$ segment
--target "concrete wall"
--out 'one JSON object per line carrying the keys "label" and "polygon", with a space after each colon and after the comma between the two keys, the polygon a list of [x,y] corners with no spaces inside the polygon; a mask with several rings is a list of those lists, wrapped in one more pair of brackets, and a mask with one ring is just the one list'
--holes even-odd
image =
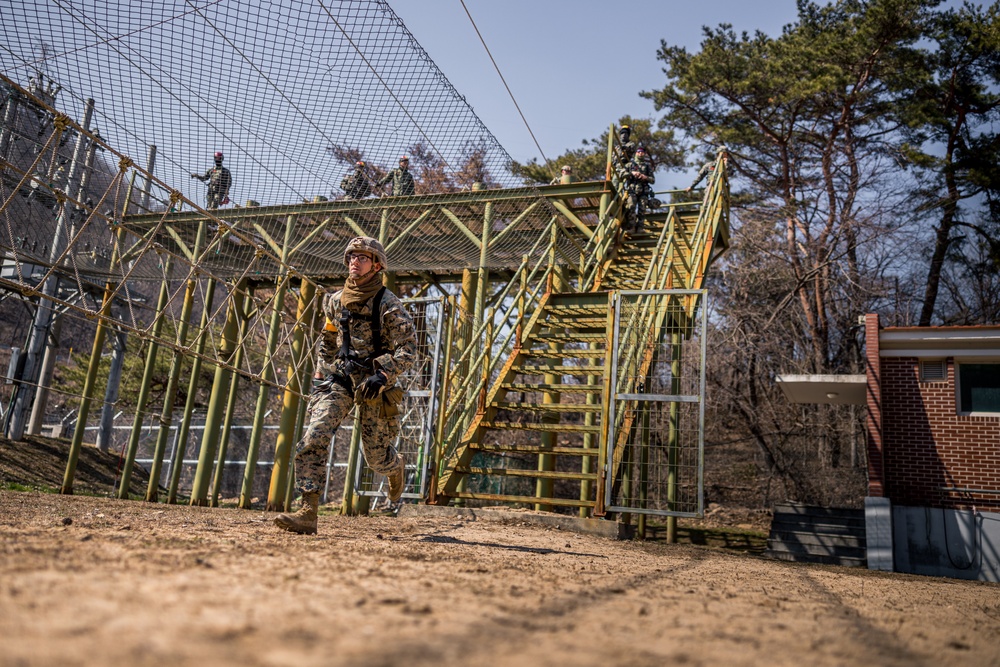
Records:
{"label": "concrete wall", "polygon": [[966,510],[956,510],[924,507],[894,506],[892,510],[894,571],[906,573],[1000,582],[1000,513]]}

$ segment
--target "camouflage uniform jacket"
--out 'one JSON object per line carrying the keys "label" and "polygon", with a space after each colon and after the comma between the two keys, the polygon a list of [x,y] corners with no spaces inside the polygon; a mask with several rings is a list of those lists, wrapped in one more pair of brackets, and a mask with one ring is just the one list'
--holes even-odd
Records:
{"label": "camouflage uniform jacket", "polygon": [[[353,373],[349,372],[346,363],[337,357],[342,345],[342,333],[339,320],[341,316],[341,291],[325,294],[321,306],[327,322],[320,340],[319,365],[322,372],[334,372],[352,376],[356,384],[375,369],[382,371],[387,379],[387,386],[392,386],[398,377],[407,371],[414,362],[417,351],[415,331],[412,319],[399,298],[388,289],[383,292],[380,305],[383,354],[372,360],[374,367],[365,373],[355,368]],[[356,359],[369,359],[375,350],[372,339],[371,321],[364,319],[352,318],[350,322],[351,353]],[[371,316],[372,299],[353,313],[363,316]]]}
{"label": "camouflage uniform jacket", "polygon": [[356,170],[348,174],[342,180],[340,186],[347,196],[354,199],[362,199],[368,196],[371,192],[371,185],[366,175],[360,170]]}
{"label": "camouflage uniform jacket", "polygon": [[212,167],[203,175],[196,175],[198,179],[203,182],[208,181],[208,193],[224,195],[228,193],[232,180],[230,171],[225,167]]}
{"label": "camouflage uniform jacket", "polygon": [[615,144],[613,148],[613,157],[612,162],[615,169],[623,168],[632,161],[637,147],[634,141],[628,141],[623,143]]}
{"label": "camouflage uniform jacket", "polygon": [[716,166],[716,161],[706,163],[702,166],[693,182],[689,187],[689,189],[693,189],[704,179],[714,173]]}
{"label": "camouflage uniform jacket", "polygon": [[392,180],[392,196],[405,196],[414,194],[415,190],[415,186],[413,177],[409,170],[405,170],[397,167],[389,172],[375,184],[379,187]]}
{"label": "camouflage uniform jacket", "polygon": [[[655,181],[652,165],[648,160],[634,157],[620,173],[620,178],[622,178],[626,184],[626,188],[629,193],[638,194],[644,194]],[[632,175],[632,172],[638,172],[646,176],[647,180],[638,179]]]}

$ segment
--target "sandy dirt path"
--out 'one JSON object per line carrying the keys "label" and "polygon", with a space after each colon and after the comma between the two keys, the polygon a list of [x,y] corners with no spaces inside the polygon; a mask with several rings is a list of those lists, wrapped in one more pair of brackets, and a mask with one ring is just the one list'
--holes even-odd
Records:
{"label": "sandy dirt path", "polygon": [[797,665],[1000,665],[1000,585],[778,562],[700,547],[618,541],[536,526],[439,517],[321,517],[319,536],[301,537],[278,531],[265,513],[0,491],[0,666],[61,665],[253,666],[354,665],[361,667],[443,665]]}

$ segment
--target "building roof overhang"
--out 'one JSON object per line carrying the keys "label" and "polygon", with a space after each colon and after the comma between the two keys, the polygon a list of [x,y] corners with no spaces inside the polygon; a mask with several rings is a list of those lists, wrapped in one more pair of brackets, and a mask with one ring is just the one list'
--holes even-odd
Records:
{"label": "building roof overhang", "polygon": [[789,375],[777,376],[776,381],[788,400],[793,403],[812,404],[844,404],[861,405],[866,403],[866,376],[862,374],[843,375]]}
{"label": "building roof overhang", "polygon": [[1000,357],[1000,326],[964,326],[962,327],[894,327],[882,329],[879,333],[879,357]]}

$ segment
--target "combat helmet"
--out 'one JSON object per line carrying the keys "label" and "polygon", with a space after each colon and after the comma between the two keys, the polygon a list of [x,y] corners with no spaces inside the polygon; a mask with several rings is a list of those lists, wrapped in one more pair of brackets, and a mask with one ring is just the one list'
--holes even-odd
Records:
{"label": "combat helmet", "polygon": [[619,129],[619,133],[623,141],[627,141],[630,135],[631,130],[629,125],[622,125]]}
{"label": "combat helmet", "polygon": [[383,270],[388,270],[387,257],[385,251],[381,243],[376,239],[369,237],[354,237],[347,245],[344,252],[344,264],[349,266],[349,254],[353,252],[364,252],[373,255],[378,263],[381,264]]}

